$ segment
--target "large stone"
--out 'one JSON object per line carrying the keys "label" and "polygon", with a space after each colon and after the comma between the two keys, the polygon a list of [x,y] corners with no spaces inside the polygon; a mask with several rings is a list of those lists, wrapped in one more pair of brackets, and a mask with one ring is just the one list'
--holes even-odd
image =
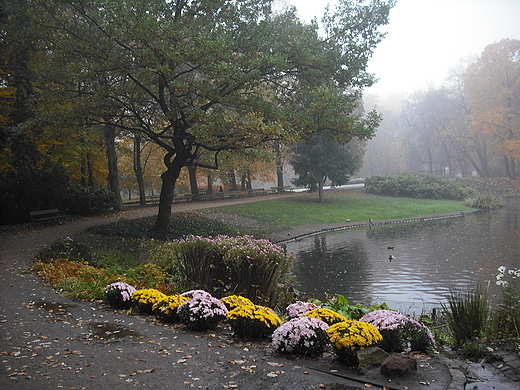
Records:
{"label": "large stone", "polygon": [[413,373],[417,371],[417,361],[414,357],[407,355],[395,354],[390,356],[381,364],[380,371],[383,375],[391,377],[402,376],[407,375]]}
{"label": "large stone", "polygon": [[366,349],[358,351],[357,355],[359,363],[359,369],[364,373],[372,369],[381,365],[390,355],[379,347],[371,347]]}

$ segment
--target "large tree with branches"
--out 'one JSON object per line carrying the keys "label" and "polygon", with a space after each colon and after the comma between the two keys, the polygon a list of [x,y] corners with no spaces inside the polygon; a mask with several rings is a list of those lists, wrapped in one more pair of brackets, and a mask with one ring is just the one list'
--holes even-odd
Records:
{"label": "large tree with branches", "polygon": [[[51,64],[60,65],[53,87],[82,107],[82,114],[88,113],[88,123],[108,125],[141,133],[165,150],[161,195],[156,228],[165,230],[169,224],[175,184],[182,168],[188,166],[217,168],[220,151],[258,147],[264,143],[279,140],[288,143],[321,134],[346,143],[354,136],[364,139],[372,137],[380,119],[374,111],[363,117],[354,113],[363,88],[373,83],[373,78],[365,70],[374,46],[385,36],[378,28],[386,23],[393,0],[364,2],[341,0],[334,11],[328,11],[323,19],[324,37],[316,22],[305,23],[298,19],[294,9],[275,14],[271,12],[271,0],[102,0],[34,0],[36,20],[46,31],[45,51]],[[212,163],[208,164],[199,159],[202,150],[213,153]]]}

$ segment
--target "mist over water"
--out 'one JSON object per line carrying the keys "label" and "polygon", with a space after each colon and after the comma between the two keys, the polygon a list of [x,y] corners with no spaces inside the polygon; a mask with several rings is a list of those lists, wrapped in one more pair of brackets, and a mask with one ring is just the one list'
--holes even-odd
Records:
{"label": "mist over water", "polygon": [[[501,289],[496,283],[497,267],[520,268],[520,199],[508,199],[505,208],[497,211],[467,214],[461,217],[415,223],[381,226],[323,234],[287,243],[287,251],[298,254],[292,268],[296,278],[295,288],[306,295],[324,298],[325,293],[345,295],[351,303],[378,304],[386,301],[391,308],[407,312],[430,311],[432,307],[438,307],[451,288],[474,288],[478,281],[484,285],[490,282],[490,294],[493,303],[497,303]],[[395,256],[390,262],[389,255]]]}

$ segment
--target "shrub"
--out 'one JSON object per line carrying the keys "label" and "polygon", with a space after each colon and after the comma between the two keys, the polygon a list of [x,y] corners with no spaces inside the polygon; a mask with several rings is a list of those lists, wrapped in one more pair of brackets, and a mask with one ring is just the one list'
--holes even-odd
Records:
{"label": "shrub", "polygon": [[50,263],[37,262],[34,266],[34,271],[52,285],[53,289],[63,291],[66,296],[72,299],[82,299],[86,300],[103,299],[104,295],[103,289],[106,285],[116,281],[117,277],[108,273],[106,270],[93,267],[87,264],[66,260],[68,259],[57,259]]}
{"label": "shrub", "polygon": [[501,198],[495,195],[490,194],[486,194],[475,197],[470,198],[465,201],[465,204],[469,207],[487,210],[492,210],[504,207],[503,206],[503,203]]}
{"label": "shrub", "polygon": [[169,282],[169,275],[159,265],[148,263],[127,270],[125,274],[128,280],[134,285],[139,288],[152,288],[168,293],[173,293],[179,287],[170,283]]}
{"label": "shrub", "polygon": [[340,314],[346,318],[352,320],[358,320],[364,315],[374,310],[381,309],[388,309],[386,302],[378,306],[366,307],[361,304],[350,304],[347,298],[341,294],[337,294],[333,296],[327,295],[327,299],[324,301],[322,301],[315,299],[311,302],[320,306],[320,307],[327,308]]}
{"label": "shrub", "polygon": [[326,323],[330,326],[337,323],[346,321],[347,319],[343,316],[332,310],[325,308],[318,309],[314,309],[302,315],[314,318],[318,318]]}
{"label": "shrub", "polygon": [[133,305],[140,313],[151,314],[153,311],[153,305],[158,302],[162,300],[166,299],[167,296],[161,292],[155,289],[142,289],[134,292],[132,296]]}
{"label": "shrub", "polygon": [[159,299],[152,307],[152,311],[156,314],[158,318],[165,322],[173,323],[180,322],[180,318],[177,310],[180,305],[190,300],[190,298],[179,295],[171,295],[165,297],[167,298]]}
{"label": "shrub", "polygon": [[117,282],[107,285],[104,289],[105,295],[104,299],[107,304],[114,308],[119,309],[130,309],[132,305],[132,301],[131,297],[136,290],[133,286],[123,282]]}
{"label": "shrub", "polygon": [[421,323],[405,315],[398,312],[387,310],[377,310],[367,314],[360,319],[360,321],[369,323],[375,326],[380,332],[383,337],[381,344],[381,348],[389,353],[393,352],[412,351],[426,351],[434,347],[435,343],[434,337],[428,327]]}
{"label": "shrub", "polygon": [[206,290],[217,296],[224,296],[232,291],[247,297],[257,304],[267,302],[274,303],[278,298],[279,290],[277,285],[280,280],[287,272],[287,263],[283,249],[266,240],[256,240],[249,236],[237,237],[219,236],[215,238],[207,238],[195,236],[190,236],[184,239],[166,243],[153,250],[150,256],[154,261],[166,268],[169,273],[185,280],[186,288],[195,287]]}
{"label": "shrub", "polygon": [[427,199],[442,199],[463,200],[476,194],[475,190],[456,182],[442,177],[426,174],[404,174],[400,175],[384,175],[374,176],[366,179],[365,184],[365,191],[381,195],[400,196]]}
{"label": "shrub", "polygon": [[380,342],[383,338],[379,331],[371,324],[353,320],[345,320],[347,321],[337,323],[329,327],[327,331],[335,352],[339,359],[350,364],[357,364],[357,356],[356,352],[375,345]]}
{"label": "shrub", "polygon": [[65,259],[77,262],[86,262],[91,263],[95,262],[93,254],[89,247],[74,240],[70,237],[62,237],[55,242],[48,248],[40,251],[36,257],[38,261],[48,263],[57,259]]}
{"label": "shrub", "polygon": [[210,329],[215,329],[218,324],[225,319],[229,312],[226,307],[221,301],[207,293],[195,293],[191,299],[181,304],[177,309],[181,322],[191,329],[199,331]]}
{"label": "shrub", "polygon": [[274,331],[272,339],[273,345],[278,353],[302,355],[312,357],[318,357],[325,351],[330,342],[327,333],[329,326],[323,321],[311,317],[303,316],[298,318],[294,318],[282,325]]}
{"label": "shrub", "polygon": [[448,326],[456,342],[460,345],[467,341],[483,335],[488,322],[488,318],[489,310],[487,296],[487,290],[482,290],[481,286],[477,284],[477,287],[473,290],[469,288],[463,291],[450,290],[447,301],[442,303],[442,310]]}
{"label": "shrub", "polygon": [[241,305],[231,310],[227,316],[227,320],[234,332],[235,336],[250,339],[258,339],[270,336],[276,328],[282,324],[280,318],[269,308],[252,304],[254,305]]}
{"label": "shrub", "polygon": [[288,314],[288,317],[291,319],[295,318],[312,310],[321,308],[322,307],[314,303],[298,301],[286,307],[286,310]]}
{"label": "shrub", "polygon": [[70,213],[74,215],[89,216],[102,214],[114,211],[116,204],[115,198],[113,193],[103,188],[92,188],[80,186],[70,186],[66,192],[66,198],[63,205],[68,211]]}

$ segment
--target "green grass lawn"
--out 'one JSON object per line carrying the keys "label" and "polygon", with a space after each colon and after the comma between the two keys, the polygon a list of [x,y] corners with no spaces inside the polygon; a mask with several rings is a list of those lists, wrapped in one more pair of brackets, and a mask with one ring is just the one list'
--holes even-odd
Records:
{"label": "green grass lawn", "polygon": [[352,222],[369,221],[367,219],[382,220],[406,218],[437,213],[439,214],[473,210],[458,201],[386,197],[369,194],[361,190],[338,190],[325,192],[325,203],[319,203],[317,194],[306,194],[296,197],[288,197],[284,199],[276,199],[244,204],[225,206],[206,210],[210,212],[219,212],[251,218],[264,223],[274,229],[290,228],[307,224],[334,224],[346,222],[347,218]]}

